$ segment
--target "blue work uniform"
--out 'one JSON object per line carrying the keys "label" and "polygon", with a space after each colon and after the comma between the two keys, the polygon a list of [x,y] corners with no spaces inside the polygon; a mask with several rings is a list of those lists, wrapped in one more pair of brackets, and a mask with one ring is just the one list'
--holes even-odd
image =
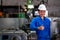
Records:
{"label": "blue work uniform", "polygon": [[[33,30],[36,31],[37,36],[37,40],[50,40],[50,20],[48,18],[44,17],[43,21],[40,16],[37,17],[32,19],[31,23],[30,24],[30,28],[33,32]],[[38,30],[38,26],[39,28],[40,26],[44,26],[44,30]]]}

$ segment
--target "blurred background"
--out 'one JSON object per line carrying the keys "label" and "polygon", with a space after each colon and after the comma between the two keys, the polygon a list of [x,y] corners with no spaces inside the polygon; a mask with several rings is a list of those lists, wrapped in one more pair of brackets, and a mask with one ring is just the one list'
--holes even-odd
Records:
{"label": "blurred background", "polygon": [[46,17],[48,17],[51,21],[51,40],[60,40],[60,0],[0,0],[0,40],[37,40],[37,36],[35,31],[30,31],[30,30],[29,26],[32,19],[38,15],[39,15],[38,12],[38,6],[41,4],[45,4],[47,8]]}

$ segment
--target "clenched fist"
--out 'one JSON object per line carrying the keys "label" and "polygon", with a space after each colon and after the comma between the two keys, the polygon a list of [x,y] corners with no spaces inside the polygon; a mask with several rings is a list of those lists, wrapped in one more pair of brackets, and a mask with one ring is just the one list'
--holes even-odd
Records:
{"label": "clenched fist", "polygon": [[44,30],[44,26],[40,26],[39,28],[38,26],[38,30]]}

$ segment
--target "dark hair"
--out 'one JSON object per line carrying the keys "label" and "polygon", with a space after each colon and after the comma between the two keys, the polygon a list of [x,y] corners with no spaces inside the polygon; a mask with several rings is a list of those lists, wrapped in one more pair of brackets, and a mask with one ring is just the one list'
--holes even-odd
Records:
{"label": "dark hair", "polygon": [[38,11],[40,11],[39,8]]}

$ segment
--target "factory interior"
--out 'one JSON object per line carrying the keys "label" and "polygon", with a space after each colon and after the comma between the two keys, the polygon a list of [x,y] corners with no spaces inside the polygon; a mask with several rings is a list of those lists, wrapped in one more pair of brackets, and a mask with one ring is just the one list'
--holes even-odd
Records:
{"label": "factory interior", "polygon": [[38,10],[38,6],[41,4],[45,4],[47,8],[48,12],[47,13],[47,17],[50,18],[51,22],[51,29],[50,27],[51,31],[51,40],[60,40],[60,0],[0,0],[0,40],[37,40],[37,38],[36,31],[31,31],[29,25],[30,27],[30,23],[33,18],[37,16],[35,15],[39,15],[37,14],[38,12],[37,13]]}

